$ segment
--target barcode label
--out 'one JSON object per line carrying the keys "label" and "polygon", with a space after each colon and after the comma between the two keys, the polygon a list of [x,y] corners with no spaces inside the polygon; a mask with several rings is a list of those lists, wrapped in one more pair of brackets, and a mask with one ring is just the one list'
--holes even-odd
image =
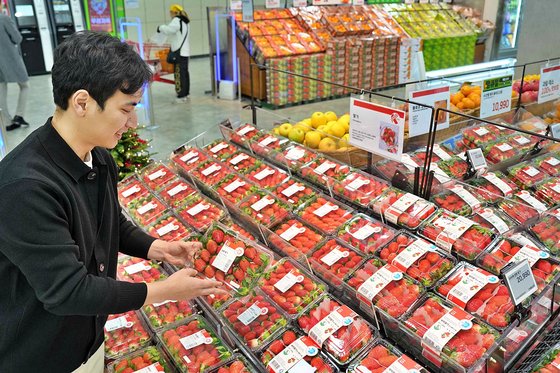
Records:
{"label": "barcode label", "polygon": [[322,257],[321,260],[324,263],[328,266],[332,266],[333,265],[341,259],[349,256],[350,255],[349,251],[345,250],[341,250],[343,249],[341,247],[337,245],[336,247],[332,249],[329,253]]}
{"label": "barcode label", "polygon": [[437,144],[435,144],[433,148],[433,152],[442,160],[447,160],[451,159],[451,156]]}
{"label": "barcode label", "polygon": [[143,215],[149,211],[150,211],[156,208],[157,206],[157,204],[153,202],[149,202],[147,203],[136,210],[139,215]]}
{"label": "barcode label", "polygon": [[528,166],[523,170],[525,173],[531,177],[533,177],[539,174],[540,172],[540,171],[532,166]]}
{"label": "barcode label", "polygon": [[494,213],[492,210],[488,209],[483,209],[479,214],[488,222],[501,234],[502,234],[508,231],[509,229],[508,225],[506,224],[504,220]]}
{"label": "barcode label", "polygon": [[497,144],[497,148],[502,152],[505,152],[509,151],[513,149],[513,147],[506,143],[498,145]]}
{"label": "barcode label", "polygon": [[241,136],[243,136],[256,129],[254,128],[256,127],[249,126],[245,126],[237,131],[237,134]]}
{"label": "barcode label", "polygon": [[233,158],[230,161],[229,160],[230,164],[234,165],[234,166],[247,159],[249,159],[249,156],[246,154],[244,154],[242,153]]}
{"label": "barcode label", "polygon": [[181,161],[186,162],[191,159],[197,156],[198,155],[198,151],[193,151],[195,150],[191,151],[181,157],[180,158]]}
{"label": "barcode label", "polygon": [[317,174],[322,175],[327,171],[331,169],[336,167],[336,164],[329,161],[324,161],[323,163],[316,168],[315,168],[314,172]]}
{"label": "barcode label", "polygon": [[225,191],[229,193],[233,192],[234,191],[240,187],[245,185],[245,182],[244,182],[239,179],[237,179],[235,180],[226,186],[224,188]]}
{"label": "barcode label", "polygon": [[245,326],[248,326],[260,316],[262,315],[266,315],[268,312],[268,308],[264,307],[265,308],[260,308],[257,301],[239,315],[237,317],[238,320],[242,322]]}
{"label": "barcode label", "polygon": [[271,136],[267,136],[267,137],[260,141],[259,144],[260,145],[264,147],[265,147],[271,144],[277,140],[275,137]]}
{"label": "barcode label", "polygon": [[526,202],[531,206],[540,212],[544,212],[548,209],[547,208],[543,203],[538,200],[533,196],[526,191],[522,191],[516,194],[516,196],[517,196]]}
{"label": "barcode label", "polygon": [[243,249],[241,248],[234,249],[228,246],[226,242],[218,254],[213,261],[212,266],[220,270],[225,273],[227,273],[237,257],[243,255]]}
{"label": "barcode label", "polygon": [[430,169],[435,172],[434,173],[434,177],[441,183],[445,183],[451,180],[445,172],[435,163],[431,163]]}
{"label": "barcode label", "polygon": [[108,332],[124,328],[129,328],[133,326],[135,324],[131,323],[127,317],[128,316],[120,316],[120,317],[110,320],[107,321],[105,325],[105,330]]}
{"label": "barcode label", "polygon": [[[402,273],[400,272],[394,267],[390,265],[386,265],[377,271],[361,285],[359,287],[357,290],[358,293],[367,299],[371,302],[379,292],[381,292],[387,285],[393,281],[402,279]],[[393,267],[395,270],[391,270]]]}
{"label": "barcode label", "polygon": [[135,373],[157,373],[164,372],[164,370],[162,366],[161,366],[159,362],[157,362],[153,364],[136,371],[132,372]]}
{"label": "barcode label", "polygon": [[201,212],[210,208],[210,205],[203,202],[201,202],[189,209],[187,211],[188,214],[194,217],[195,216]]}
{"label": "barcode label", "polygon": [[267,206],[274,204],[275,200],[267,197],[263,197],[258,201],[252,204],[251,207],[254,211],[258,212],[260,211]]}
{"label": "barcode label", "polygon": [[405,166],[405,167],[411,171],[415,171],[416,167],[418,167],[418,164],[409,156],[411,155],[404,153],[406,154],[402,154],[401,161]]}
{"label": "barcode label", "polygon": [[221,168],[221,166],[217,164],[212,164],[212,165],[208,167],[201,172],[203,176],[205,176],[207,177],[212,174],[220,170]]}
{"label": "barcode label", "polygon": [[293,148],[288,151],[285,156],[288,160],[296,161],[302,158],[305,154],[305,150],[301,148],[297,147],[298,148]]}
{"label": "barcode label", "polygon": [[331,212],[338,210],[339,207],[329,202],[327,202],[322,206],[313,211],[313,213],[317,216],[322,218]]}
{"label": "barcode label", "polygon": [[278,280],[274,286],[277,289],[282,293],[284,293],[289,290],[292,286],[296,284],[296,283],[303,282],[304,278],[302,275],[297,275],[297,276],[291,271],[284,275],[279,281]]}
{"label": "barcode label", "polygon": [[211,153],[215,154],[224,149],[228,148],[228,144],[224,142],[220,142],[220,143],[216,145],[210,149]]}
{"label": "barcode label", "polygon": [[289,187],[285,189],[281,192],[284,196],[289,197],[287,198],[291,197],[298,192],[304,191],[305,190],[305,186],[302,186],[304,185],[297,183],[295,183]]}
{"label": "barcode label", "polygon": [[356,179],[355,179],[345,187],[347,189],[351,191],[355,191],[362,187],[362,186],[367,185],[370,183],[370,180],[363,178],[358,176]]}
{"label": "barcode label", "polygon": [[168,191],[167,190],[167,194],[171,197],[172,197],[179,193],[188,189],[189,188],[187,185],[183,184],[180,184],[176,186]]}
{"label": "barcode label", "polygon": [[305,227],[299,227],[295,224],[293,224],[293,225],[281,234],[280,233],[280,237],[286,241],[290,242],[293,238],[299,234],[303,233],[307,230],[306,229]]}
{"label": "barcode label", "polygon": [[477,128],[479,129],[474,129],[473,132],[474,132],[479,136],[483,136],[489,133],[489,131],[485,128]]}
{"label": "barcode label", "polygon": [[275,170],[270,168],[266,168],[254,175],[254,178],[259,181],[261,181],[265,178],[275,173]]}
{"label": "barcode label", "polygon": [[203,344],[212,344],[212,338],[206,330],[202,330],[195,333],[180,339],[180,342],[187,351],[195,347],[199,346]]}
{"label": "barcode label", "polygon": [[477,209],[480,205],[480,201],[469,192],[460,185],[457,185],[451,188],[452,193],[453,192],[465,201],[471,208],[473,210]]}
{"label": "barcode label", "polygon": [[172,222],[156,230],[157,234],[161,237],[175,230],[179,229],[179,226],[175,225],[176,224]]}
{"label": "barcode label", "polygon": [[139,186],[135,185],[124,191],[120,194],[125,198],[129,197],[132,195],[140,191],[141,189]]}
{"label": "barcode label", "polygon": [[157,171],[149,175],[148,174],[148,178],[151,182],[152,181],[158,178],[165,176],[166,174],[165,170],[161,169]]}
{"label": "barcode label", "polygon": [[514,139],[518,144],[523,145],[530,143],[531,141],[527,138],[523,136],[518,136],[514,138]]}
{"label": "barcode label", "polygon": [[371,236],[372,234],[376,233],[380,233],[382,230],[382,228],[375,226],[372,225],[368,223],[353,233],[351,233],[352,236],[358,240],[364,240]]}
{"label": "barcode label", "polygon": [[554,157],[551,157],[547,159],[544,161],[552,166],[556,166],[560,164],[560,160]]}
{"label": "barcode label", "polygon": [[146,271],[151,269],[151,266],[147,265],[147,263],[145,262],[140,262],[135,264],[128,266],[124,268],[125,272],[129,275],[132,275],[142,271]]}

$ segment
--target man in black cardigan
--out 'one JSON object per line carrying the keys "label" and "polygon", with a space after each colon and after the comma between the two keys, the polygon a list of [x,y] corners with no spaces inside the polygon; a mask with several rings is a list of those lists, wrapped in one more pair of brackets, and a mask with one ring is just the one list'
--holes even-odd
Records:
{"label": "man in black cardigan", "polygon": [[200,248],[200,243],[156,240],[128,222],[122,214],[117,199],[117,168],[106,148],[113,148],[125,131],[138,125],[134,108],[141,99],[144,85],[153,77],[148,67],[129,46],[106,34],[82,31],[73,35],[57,48],[52,73],[53,92],[56,109],[52,118],[34,132],[0,162],[0,304],[0,372],[71,372],[77,370],[103,372],[103,330],[107,315],[125,312],[151,303],[181,299],[223,292],[218,281],[195,279],[195,269],[184,269],[159,282],[151,284],[121,282],[115,280],[118,251],[139,257],[165,261],[178,265],[187,263]]}

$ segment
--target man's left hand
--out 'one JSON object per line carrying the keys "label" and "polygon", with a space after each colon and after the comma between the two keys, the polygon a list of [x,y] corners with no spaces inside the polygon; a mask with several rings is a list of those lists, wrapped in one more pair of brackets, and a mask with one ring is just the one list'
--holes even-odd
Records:
{"label": "man's left hand", "polygon": [[188,242],[182,241],[175,241],[169,242],[161,240],[155,240],[150,248],[148,252],[148,258],[154,260],[163,261],[173,265],[181,266],[185,266],[190,263],[193,263],[196,254],[201,250],[202,246],[201,242],[192,241]]}

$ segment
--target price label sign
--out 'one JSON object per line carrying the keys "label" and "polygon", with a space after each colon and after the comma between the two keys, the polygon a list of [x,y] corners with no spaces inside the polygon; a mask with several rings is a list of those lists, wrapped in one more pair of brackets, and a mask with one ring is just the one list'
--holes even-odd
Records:
{"label": "price label sign", "polygon": [[[450,90],[449,86],[445,86],[441,87],[411,92],[409,96],[410,100],[423,104],[437,108],[449,109],[450,95]],[[409,122],[409,137],[413,137],[428,133],[430,125],[432,112],[431,108],[422,106],[416,104],[410,103],[409,108],[410,117]],[[442,111],[438,112],[437,123],[437,130],[445,129],[449,127],[448,114]]]}
{"label": "price label sign", "polygon": [[238,11],[242,10],[242,1],[240,0],[231,0],[230,7],[230,9],[234,11]]}
{"label": "price label sign", "polygon": [[253,0],[242,0],[242,21],[245,22],[254,22],[254,7]]}
{"label": "price label sign", "polygon": [[529,263],[527,259],[521,260],[523,261],[518,262],[506,270],[503,274],[504,280],[509,290],[515,305],[518,305],[537,291],[537,285]]}
{"label": "price label sign", "polygon": [[539,84],[538,99],[538,104],[544,103],[553,100],[560,98],[560,65],[556,66],[550,67],[541,67],[541,75]]}
{"label": "price label sign", "polygon": [[550,130],[552,137],[560,139],[560,123],[555,123],[557,124],[550,125]]}
{"label": "price label sign", "polygon": [[279,8],[280,6],[280,0],[266,0],[265,5],[267,9]]}
{"label": "price label sign", "polygon": [[511,107],[512,83],[513,75],[510,75],[502,77],[484,80],[482,90],[480,113],[480,118],[484,118],[504,113],[509,111]]}
{"label": "price label sign", "polygon": [[293,0],[293,7],[302,7],[307,6],[307,0]]}
{"label": "price label sign", "polygon": [[474,148],[476,149],[471,149],[467,151],[467,156],[469,160],[475,171],[488,168],[487,162],[481,149],[479,148]]}

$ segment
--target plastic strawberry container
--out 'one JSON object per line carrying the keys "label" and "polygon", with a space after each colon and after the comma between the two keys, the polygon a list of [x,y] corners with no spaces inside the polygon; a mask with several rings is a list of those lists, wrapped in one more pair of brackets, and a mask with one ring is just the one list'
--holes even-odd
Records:
{"label": "plastic strawberry container", "polygon": [[300,169],[303,178],[325,188],[333,187],[334,183],[333,179],[340,180],[344,179],[350,172],[350,167],[347,165],[323,156],[318,156],[315,160],[311,161]]}
{"label": "plastic strawberry container", "polygon": [[402,230],[388,244],[377,250],[375,254],[385,263],[391,264],[398,268],[412,278],[420,282],[424,287],[429,288],[446,275],[456,265],[456,259],[451,256],[431,243],[406,231]]}
{"label": "plastic strawberry container", "polygon": [[390,187],[390,184],[386,181],[363,172],[357,171],[353,171],[342,180],[333,180],[333,194],[338,196],[361,207],[367,207],[372,200],[380,196],[384,191]]}
{"label": "plastic strawberry container", "polygon": [[541,171],[533,166],[528,162],[524,162],[508,168],[507,171],[511,179],[522,189],[529,189],[533,188],[536,184],[542,181],[546,178],[547,174],[545,172]]}
{"label": "plastic strawberry container", "polygon": [[498,139],[499,135],[497,132],[485,125],[478,125],[471,127],[467,128],[462,131],[464,141],[470,148],[474,148],[483,146]]}
{"label": "plastic strawberry container", "polygon": [[227,302],[223,306],[219,311],[219,315],[224,323],[231,331],[241,345],[245,345],[252,351],[259,350],[265,344],[282,332],[289,322],[287,317],[281,309],[276,305],[263,293],[257,289],[254,293],[238,299],[233,299]]}
{"label": "plastic strawberry container", "polygon": [[206,319],[200,316],[195,316],[160,331],[157,334],[157,338],[160,342],[164,350],[168,354],[179,371],[183,373],[194,373],[203,372],[230,358],[232,355],[230,348],[222,341]]}
{"label": "plastic strawberry container", "polygon": [[211,187],[217,184],[233,172],[222,163],[215,160],[209,159],[197,165],[199,166],[192,170],[191,169],[190,175],[196,179],[199,183],[207,187]]}
{"label": "plastic strawberry container", "polygon": [[259,135],[254,137],[253,137],[249,143],[250,148],[257,154],[261,156],[266,158],[271,152],[275,151],[279,151],[286,146],[289,141],[287,138],[275,136],[274,134],[268,133],[263,133]]}
{"label": "plastic strawberry container", "polygon": [[291,318],[297,318],[308,306],[327,292],[328,287],[320,280],[308,272],[299,264],[292,259],[288,258],[283,258],[277,262],[263,275],[259,281],[259,288],[266,294]]}
{"label": "plastic strawberry container", "polygon": [[373,164],[373,168],[376,174],[389,181],[391,181],[397,172],[397,171],[402,174],[406,177],[409,183],[413,183],[414,173],[416,167],[421,167],[418,163],[407,154],[403,159],[403,163],[395,161],[385,159],[377,162]]}
{"label": "plastic strawberry container", "polygon": [[291,206],[293,210],[296,209],[320,193],[308,184],[293,178],[291,178],[276,187],[272,192],[280,199]]}
{"label": "plastic strawberry container", "polygon": [[206,231],[211,224],[220,220],[226,216],[225,210],[220,206],[199,194],[195,194],[187,198],[183,203],[183,204],[176,209],[178,215],[189,225],[195,228],[197,231],[202,232]]}
{"label": "plastic strawberry container", "polygon": [[447,160],[441,161],[437,163],[438,167],[450,177],[459,180],[463,180],[468,170],[468,163],[461,158],[457,156],[453,156],[451,159]]}
{"label": "plastic strawberry container", "polygon": [[142,227],[147,227],[159,217],[167,212],[167,206],[154,195],[153,194],[149,194],[129,202],[128,209],[129,214],[136,224]]}
{"label": "plastic strawberry container", "polygon": [[151,337],[146,326],[138,316],[135,311],[130,311],[125,313],[113,315],[109,315],[106,323],[104,327],[105,339],[105,357],[109,359],[115,359],[137,350],[151,343]]}
{"label": "plastic strawberry container", "polygon": [[251,194],[255,192],[258,188],[254,183],[236,174],[229,174],[222,180],[212,187],[213,193],[223,200],[227,207],[234,206]]}
{"label": "plastic strawberry container", "polygon": [[425,368],[403,353],[390,343],[382,339],[377,339],[373,345],[353,360],[345,372],[349,373],[380,372],[425,372]]}
{"label": "plastic strawberry container", "polygon": [[160,188],[157,192],[158,196],[171,207],[176,207],[182,204],[185,199],[190,196],[196,193],[197,191],[194,187],[185,180],[181,178],[177,178],[172,180],[168,183]]}
{"label": "plastic strawberry container", "polygon": [[[436,163],[440,161],[449,159],[454,155],[446,150],[438,144],[434,144],[434,146],[431,161]],[[415,161],[416,164],[423,166],[425,162],[427,156],[425,147],[415,151],[411,154],[411,158]]]}
{"label": "plastic strawberry container", "polygon": [[166,278],[167,275],[161,266],[156,262],[134,257],[124,256],[117,261],[117,280],[139,283],[143,282],[148,283],[155,282]]}
{"label": "plastic strawberry container", "polygon": [[256,355],[266,372],[271,373],[276,373],[292,371],[307,371],[321,373],[332,373],[339,372],[338,368],[322,353],[320,348],[312,339],[293,328],[289,328],[264,346]]}
{"label": "plastic strawberry container", "polygon": [[318,232],[318,231],[302,221],[296,218],[288,218],[273,227],[272,227],[267,237],[268,243],[277,251],[299,261],[305,261],[306,254],[312,251],[315,246],[323,239],[323,235]]}
{"label": "plastic strawberry container", "polygon": [[230,140],[235,143],[244,147],[248,147],[248,141],[263,133],[252,124],[247,123],[231,131],[230,136]]}
{"label": "plastic strawberry container", "polygon": [[454,270],[438,283],[435,290],[436,293],[445,298],[457,306],[480,318],[498,330],[504,330],[515,321],[513,317],[515,308],[508,289],[502,281],[495,275],[482,269],[476,267],[465,262],[461,262],[456,266]]}
{"label": "plastic strawberry container", "polygon": [[522,151],[517,147],[512,146],[507,139],[503,139],[496,141],[489,144],[484,147],[483,150],[486,160],[491,164],[495,165],[515,158],[519,156]]}
{"label": "plastic strawberry container", "polygon": [[280,151],[276,151],[269,154],[268,153],[268,157],[276,163],[284,167],[293,171],[299,171],[306,164],[315,160],[319,156],[315,152],[301,145],[293,143],[290,143],[284,150]]}
{"label": "plastic strawberry container", "polygon": [[167,301],[143,306],[139,311],[152,331],[157,331],[162,328],[180,321],[189,317],[196,313],[196,306],[191,301],[184,300],[180,301]]}
{"label": "plastic strawberry container", "polygon": [[[323,299],[315,303],[301,316],[297,319],[297,323],[301,330],[309,336],[338,366],[343,367],[349,364],[350,361],[357,356],[369,346],[371,341],[375,339],[377,332],[371,325],[355,312],[330,296],[325,296]],[[335,312],[339,315],[327,319],[325,318]],[[333,323],[328,320],[336,319],[341,322]]]}
{"label": "plastic strawberry container", "polygon": [[486,208],[479,209],[470,219],[483,227],[490,229],[495,232],[499,234],[503,234],[519,226],[515,221],[504,212],[500,209],[492,207],[484,207]]}
{"label": "plastic strawberry container", "polygon": [[207,371],[209,373],[259,373],[258,369],[244,356],[240,354],[234,354],[233,356],[217,366]]}
{"label": "plastic strawberry container", "polygon": [[204,147],[203,150],[210,156],[222,160],[226,159],[238,151],[240,151],[238,147],[222,139],[217,139]]}
{"label": "plastic strawberry container", "polygon": [[263,162],[248,153],[244,151],[238,151],[226,157],[223,161],[228,167],[237,172],[241,174],[246,174],[250,172]]}
{"label": "plastic strawberry container", "polygon": [[175,172],[166,165],[160,162],[156,162],[149,165],[142,170],[140,176],[142,180],[150,189],[154,191],[158,189],[162,186],[166,184],[177,176]]}
{"label": "plastic strawberry container", "polygon": [[536,144],[540,141],[539,137],[521,134],[516,134],[508,137],[507,139],[510,145],[518,149],[523,152],[533,149]]}
{"label": "plastic strawberry container", "polygon": [[287,180],[289,176],[285,171],[270,165],[263,163],[257,167],[249,173],[248,173],[246,177],[253,182],[262,188],[271,190],[275,188]]}
{"label": "plastic strawberry container", "polygon": [[365,254],[369,254],[373,252],[390,241],[396,235],[396,230],[364,214],[356,214],[338,230],[338,238],[347,243],[361,252]]}
{"label": "plastic strawberry container", "polygon": [[[500,333],[461,309],[435,295],[426,294],[413,309],[403,317],[400,326],[401,331],[399,343],[408,346],[410,351],[432,370],[439,370],[447,372],[475,372],[486,369],[486,358],[496,348]],[[447,339],[437,338],[442,333],[437,331],[442,329],[446,320],[449,325],[453,325],[453,329],[449,328],[449,333],[446,333]],[[447,327],[442,331],[448,331]]]}
{"label": "plastic strawberry container", "polygon": [[353,215],[353,210],[350,208],[330,198],[321,196],[316,196],[297,209],[296,213],[305,221],[326,235],[335,234],[341,226],[349,220]]}
{"label": "plastic strawberry container", "polygon": [[290,206],[272,194],[264,191],[259,191],[250,195],[239,203],[239,210],[244,214],[246,223],[249,224],[260,224],[266,227],[270,227],[276,223],[289,215]]}
{"label": "plastic strawberry container", "polygon": [[107,371],[110,373],[122,373],[142,371],[145,372],[159,372],[172,373],[174,370],[170,362],[163,352],[157,346],[149,346],[147,347],[136,351],[116,360],[107,366]]}
{"label": "plastic strawberry container", "polygon": [[437,206],[459,215],[467,217],[473,215],[478,210],[486,206],[485,203],[477,198],[475,189],[467,185],[456,184],[454,185],[449,185],[444,191],[432,196],[431,200],[435,202]]}
{"label": "plastic strawberry container", "polygon": [[405,192],[393,187],[386,189],[384,193],[372,202],[372,208],[375,213],[381,216],[389,222],[409,229],[414,230],[419,226],[422,221],[428,218],[436,211],[437,207],[432,203],[410,193]]}
{"label": "plastic strawberry container", "polygon": [[422,224],[418,230],[419,235],[433,242],[439,247],[455,256],[468,261],[474,262],[481,253],[491,246],[497,235],[491,230],[483,227],[469,219],[452,213],[440,208],[432,218]]}
{"label": "plastic strawberry container", "polygon": [[472,179],[468,181],[468,184],[475,188],[471,191],[476,197],[488,203],[497,203],[503,197],[508,197],[512,196],[514,192],[518,191],[518,187],[500,171],[494,172],[486,172],[481,177]]}
{"label": "plastic strawberry container", "polygon": [[[229,293],[225,294],[221,294],[217,295],[212,294],[207,296],[202,296],[198,298],[199,303],[203,309],[210,310],[214,311],[214,313],[218,310],[229,300],[235,297],[240,295],[233,290],[227,288],[223,288]],[[199,277],[204,278],[204,275]]]}
{"label": "plastic strawberry container", "polygon": [[546,212],[539,221],[529,227],[530,232],[555,256],[559,256],[560,252],[560,207]]}
{"label": "plastic strawberry container", "polygon": [[199,164],[207,160],[208,159],[208,155],[198,148],[186,145],[184,145],[175,150],[171,156],[170,159],[174,168],[179,171],[185,173],[189,172],[195,168],[199,166]]}
{"label": "plastic strawberry container", "polygon": [[539,199],[535,197],[533,193],[522,189],[521,191],[517,192],[510,198],[504,198],[499,202],[498,207],[519,224],[522,225],[529,225],[538,220],[541,214],[542,214],[550,207]]}
{"label": "plastic strawberry container", "polygon": [[192,234],[192,230],[183,223],[178,217],[173,214],[167,214],[162,217],[158,219],[154,222],[146,229],[148,234],[149,234],[153,237],[167,241],[176,241],[181,240],[186,238]]}
{"label": "plastic strawberry container", "polygon": [[216,224],[221,225],[223,225],[223,227],[230,230],[234,232],[242,238],[252,241],[256,242],[257,241],[255,237],[243,227],[235,222],[227,219],[226,220]]}
{"label": "plastic strawberry container", "polygon": [[127,208],[128,204],[136,199],[146,196],[150,193],[148,189],[137,177],[133,175],[122,181],[118,185],[118,198],[121,205],[122,206]]}
{"label": "plastic strawberry container", "polygon": [[343,280],[356,268],[364,261],[365,255],[357,250],[339,240],[334,238],[330,238],[323,241],[314,249],[312,253],[308,254],[308,261],[314,273],[318,275],[335,290],[339,290]]}
{"label": "plastic strawberry container", "polygon": [[560,176],[560,153],[550,153],[542,155],[536,158],[531,162],[533,166],[546,173],[551,176]]}
{"label": "plastic strawberry container", "polygon": [[555,177],[549,177],[540,183],[535,186],[536,191],[535,196],[549,205],[554,205],[560,202],[560,179]]}

